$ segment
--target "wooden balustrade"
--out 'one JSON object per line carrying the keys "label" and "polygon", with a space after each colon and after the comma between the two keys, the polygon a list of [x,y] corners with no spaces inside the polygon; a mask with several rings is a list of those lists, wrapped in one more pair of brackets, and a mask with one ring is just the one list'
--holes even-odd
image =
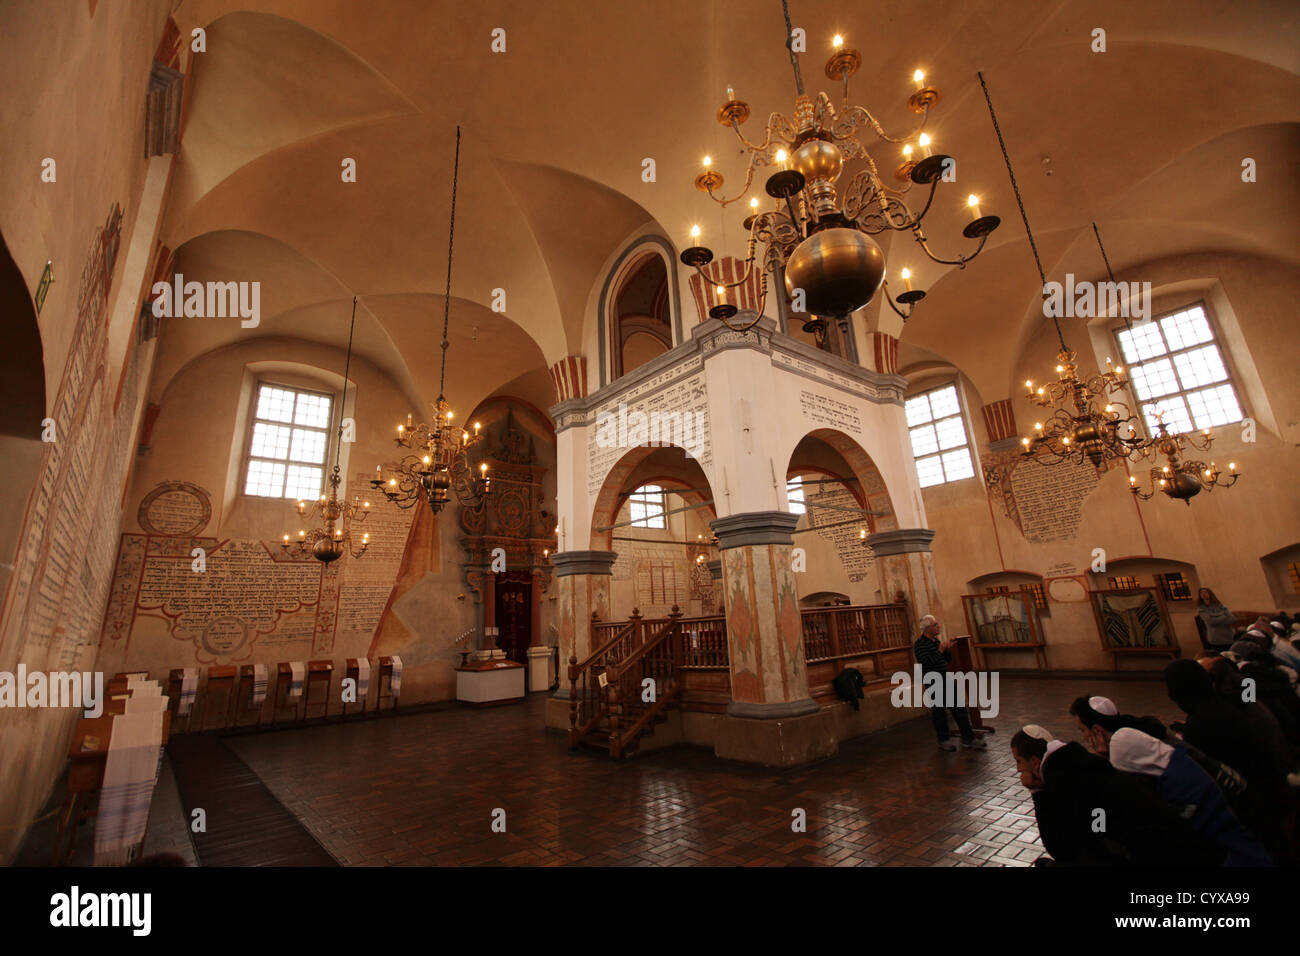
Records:
{"label": "wooden balustrade", "polygon": [[[635,610],[627,621],[601,622],[593,615],[591,630],[594,651],[583,661],[569,659],[570,713],[570,745],[575,747],[593,731],[608,737],[609,752],[615,757],[626,753],[665,710],[683,699],[683,686],[720,680],[707,672],[729,672],[728,636],[725,615],[714,615],[686,618],[676,606],[666,619],[648,619]],[[806,662],[810,664],[873,656],[909,649],[914,638],[907,604],[806,609],[801,614]],[[643,699],[646,677],[654,680],[654,700]],[[689,696],[684,706],[697,707],[700,701]],[[719,692],[707,690],[705,700]]]}
{"label": "wooden balustrade", "polygon": [[907,606],[902,604],[806,609],[802,613],[806,661],[810,663],[856,656],[911,646],[913,640]]}

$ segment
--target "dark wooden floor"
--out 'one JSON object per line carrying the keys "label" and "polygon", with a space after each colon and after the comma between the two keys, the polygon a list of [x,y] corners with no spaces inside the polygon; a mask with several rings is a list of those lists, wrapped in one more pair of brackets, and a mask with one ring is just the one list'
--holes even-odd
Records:
{"label": "dark wooden floor", "polygon": [[203,809],[204,828],[190,835],[200,866],[334,866],[338,865],[303,825],[278,801],[257,776],[214,733],[179,735],[171,739],[167,749],[185,819],[191,819],[196,808]]}
{"label": "dark wooden floor", "polygon": [[[1007,741],[1018,726],[1033,721],[1072,739],[1069,700],[1082,693],[1111,695],[1125,712],[1178,718],[1159,681],[1005,678],[989,751],[939,752],[926,718],[843,744],[839,756],[808,767],[781,772],[725,763],[703,750],[681,749],[619,762],[586,753],[569,753],[563,735],[541,730],[543,701],[539,695],[521,705],[487,710],[452,709],[228,738],[226,744],[339,863],[367,865],[754,865],[1025,866],[1041,854],[1028,795],[1016,778]],[[792,811],[806,811],[807,833],[791,832]],[[258,846],[257,827],[245,819],[247,846]],[[495,810],[504,811],[505,833],[491,829]],[[222,862],[239,863],[237,854],[227,854]]]}

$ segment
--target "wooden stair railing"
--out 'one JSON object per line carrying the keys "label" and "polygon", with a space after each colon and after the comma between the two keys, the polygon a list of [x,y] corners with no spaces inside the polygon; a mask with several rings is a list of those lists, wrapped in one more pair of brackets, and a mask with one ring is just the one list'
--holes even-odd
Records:
{"label": "wooden stair railing", "polygon": [[[642,619],[639,609],[634,609],[628,623],[617,631],[580,663],[574,655],[570,656],[568,670],[570,689],[570,717],[569,746],[576,748],[584,737],[589,733],[608,715],[609,699],[606,686],[602,681],[609,667],[633,653],[640,644],[643,636]],[[593,625],[599,621],[594,611],[592,617]]]}
{"label": "wooden stair railing", "polygon": [[[668,621],[625,659],[610,666],[607,672],[609,731],[609,752],[612,757],[621,758],[667,708],[677,701],[681,687],[679,672],[682,665],[681,609],[674,605]],[[652,689],[652,700],[646,701],[643,694]],[[648,679],[653,682],[648,688],[644,682]]]}

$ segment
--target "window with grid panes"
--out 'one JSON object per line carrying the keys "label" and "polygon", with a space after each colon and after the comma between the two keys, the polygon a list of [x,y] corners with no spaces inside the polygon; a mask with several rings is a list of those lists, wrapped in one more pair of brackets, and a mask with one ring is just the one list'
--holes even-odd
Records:
{"label": "window with grid panes", "polygon": [[1110,587],[1113,589],[1138,589],[1139,585],[1136,577],[1130,576],[1114,576],[1109,578]]}
{"label": "window with grid panes", "polygon": [[333,397],[329,394],[267,383],[258,383],[248,443],[248,458],[244,495],[309,500],[318,498],[324,492],[325,464],[328,456]]}
{"label": "window with grid panes", "polygon": [[629,498],[629,506],[631,525],[637,527],[666,529],[666,497],[662,487],[653,485],[646,485],[636,490]]}
{"label": "window with grid panes", "polygon": [[1190,601],[1192,597],[1190,584],[1179,571],[1156,575],[1165,598],[1172,601]]}
{"label": "window with grid panes", "polygon": [[948,385],[927,391],[906,399],[905,412],[920,485],[925,487],[974,477],[974,470],[956,386]]}
{"label": "window with grid panes", "polygon": [[1116,333],[1128,375],[1150,433],[1156,433],[1156,414],[1162,413],[1165,426],[1171,432],[1185,432],[1239,422],[1244,416],[1212,326],[1203,304],[1196,304]]}

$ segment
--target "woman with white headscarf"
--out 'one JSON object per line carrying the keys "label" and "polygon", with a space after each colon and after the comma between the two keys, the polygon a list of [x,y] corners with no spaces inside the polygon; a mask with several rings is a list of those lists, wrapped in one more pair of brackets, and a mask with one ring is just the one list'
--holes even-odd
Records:
{"label": "woman with white headscarf", "polygon": [[1166,743],[1133,728],[1121,728],[1112,735],[1110,742],[1110,761],[1117,770],[1154,778],[1157,794],[1206,838],[1226,852],[1225,866],[1272,866],[1274,861],[1234,814],[1223,793],[1208,774],[1189,756],[1185,747]]}

